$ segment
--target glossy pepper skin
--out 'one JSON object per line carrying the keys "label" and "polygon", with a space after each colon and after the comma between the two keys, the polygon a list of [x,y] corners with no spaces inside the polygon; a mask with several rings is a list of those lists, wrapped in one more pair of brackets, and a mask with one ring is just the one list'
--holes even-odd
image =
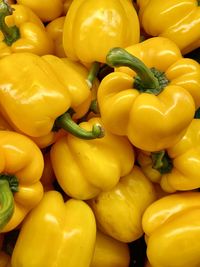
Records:
{"label": "glossy pepper skin", "polygon": [[[97,98],[103,123],[111,132],[118,135],[127,136],[133,145],[141,149],[149,151],[157,151],[171,146],[180,140],[193,118],[195,109],[200,105],[200,66],[195,60],[183,58],[178,48],[171,40],[160,37],[155,37],[129,47],[124,50],[119,48],[115,48],[111,50],[107,57],[107,61],[109,65],[117,67],[115,71],[106,76],[101,82],[98,91]],[[151,77],[147,79],[147,73]],[[130,67],[119,67],[125,65]],[[181,115],[184,109],[184,116]],[[136,68],[141,64],[142,67]],[[135,56],[134,60],[131,55]],[[125,52],[129,52],[124,56]],[[131,70],[135,67],[135,71]]]}
{"label": "glossy pepper skin", "polygon": [[[200,145],[200,119],[194,119],[189,126],[185,134],[180,141],[173,146],[164,151],[152,154],[140,153],[138,157],[138,161],[146,176],[150,178],[153,181],[160,183],[163,190],[167,192],[184,191],[188,190],[197,189],[200,187],[200,176],[199,172],[200,164],[200,153],[199,149]],[[161,153],[164,153],[161,159],[161,166],[157,160],[158,160]],[[166,157],[168,157],[166,164],[166,166],[164,161]]]}
{"label": "glossy pepper skin", "polygon": [[118,184],[112,189],[101,193],[96,197],[89,201],[92,208],[96,218],[97,222],[98,228],[106,234],[122,242],[131,242],[139,238],[143,235],[142,222],[142,215],[145,210],[156,198],[156,194],[153,186],[151,182],[146,178],[138,166],[134,166],[131,172],[127,175],[121,178]]}
{"label": "glossy pepper skin", "polygon": [[31,1],[33,0],[17,0],[17,3],[20,4],[24,5],[28,7],[44,22],[52,21],[61,15],[63,11],[63,0],[42,0],[44,1],[37,0]]}
{"label": "glossy pepper skin", "polygon": [[47,33],[45,28],[42,22],[39,18],[34,12],[24,5],[16,4],[10,6],[6,4],[3,0],[0,0],[0,12],[1,16],[0,21],[0,57],[6,56],[12,53],[29,52],[39,55],[52,54],[54,50],[53,42]]}
{"label": "glossy pepper skin", "polygon": [[[99,194],[100,192],[109,190],[116,185],[121,177],[128,174],[131,170],[134,164],[134,151],[129,141],[125,138],[116,136],[105,130],[105,135],[103,138],[92,140],[83,140],[69,134],[58,140],[52,147],[50,152],[52,165],[57,181],[65,192],[70,196],[79,199],[89,199]],[[92,118],[88,121],[80,124],[82,128],[89,130],[95,122],[102,124],[100,118]]]}
{"label": "glossy pepper skin", "polygon": [[0,153],[1,161],[0,165],[1,201],[2,207],[0,211],[0,232],[7,232],[13,229],[19,225],[30,210],[37,205],[43,196],[43,188],[40,181],[44,165],[42,153],[33,141],[26,137],[18,133],[10,131],[0,131]]}
{"label": "glossy pepper skin", "polygon": [[73,199],[64,202],[60,193],[56,191],[48,191],[44,196],[42,200],[39,204],[28,216],[23,224],[13,252],[11,262],[13,267],[49,267],[53,266],[62,267],[89,267],[92,259],[95,244],[96,234],[96,222],[92,211],[86,203],[82,201]]}
{"label": "glossy pepper skin", "polygon": [[174,266],[181,267],[195,267],[200,265],[199,250],[200,252],[200,231],[199,227],[200,221],[200,192],[186,192],[182,193],[169,195],[152,203],[146,210],[143,216],[142,221],[143,228],[146,236],[147,248],[147,256],[150,263],[153,267],[161,266],[164,267],[170,267]]}
{"label": "glossy pepper skin", "polygon": [[66,56],[64,51],[62,39],[63,39],[63,29],[65,18],[65,16],[60,16],[62,17],[59,17],[50,22],[46,27],[46,30],[49,35],[53,41],[54,43],[54,55],[55,55],[62,58]]}
{"label": "glossy pepper skin", "polygon": [[128,267],[130,262],[130,252],[128,246],[128,244],[121,242],[109,236],[104,234],[100,231],[98,229],[96,236],[95,248],[94,253],[90,267]]}
{"label": "glossy pepper skin", "polygon": [[122,0],[118,1],[112,0],[109,1],[105,0],[101,0],[95,1],[91,0],[87,1],[83,0],[73,0],[66,15],[63,32],[63,44],[66,55],[72,60],[90,63],[96,61],[104,63],[106,60],[106,55],[111,48],[115,46],[125,47],[139,42],[139,20],[131,1],[127,0]]}
{"label": "glossy pepper skin", "polygon": [[181,0],[165,1],[164,3],[158,0],[137,0],[137,4],[139,5],[139,16],[141,25],[147,33],[151,36],[160,36],[168,38],[175,42],[178,46],[183,54],[187,53],[200,46],[200,34],[199,30],[200,26],[200,4],[198,0]]}
{"label": "glossy pepper skin", "polygon": [[[52,140],[55,132],[52,131],[55,124],[56,119],[72,108],[75,113],[72,117],[76,119],[84,115],[90,105],[91,97],[91,92],[89,87],[86,82],[84,74],[80,71],[80,67],[74,67],[75,63],[71,63],[66,59],[61,59],[52,55],[48,55],[40,57],[31,53],[15,53],[0,59],[0,67],[2,70],[0,74],[0,92],[2,115],[15,130],[23,133],[31,137],[39,144],[42,138],[42,147],[47,139],[47,143]],[[11,76],[10,69],[15,69]]]}

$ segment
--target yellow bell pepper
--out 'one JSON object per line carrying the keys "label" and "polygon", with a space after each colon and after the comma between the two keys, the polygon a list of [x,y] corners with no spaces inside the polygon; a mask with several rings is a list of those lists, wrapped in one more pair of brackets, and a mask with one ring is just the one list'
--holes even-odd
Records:
{"label": "yellow bell pepper", "polygon": [[173,146],[163,151],[151,153],[140,152],[138,156],[138,161],[143,171],[148,178],[153,181],[159,183],[164,191],[169,192],[175,192],[176,190],[183,191],[197,189],[200,187],[200,175],[199,171],[200,165],[200,138],[199,140],[200,132],[200,119],[193,119],[187,130],[185,134],[180,141]]}
{"label": "yellow bell pepper", "polygon": [[156,198],[156,194],[153,186],[151,182],[146,178],[138,166],[134,166],[131,172],[127,175],[121,178],[118,184],[112,189],[101,193],[96,197],[89,201],[95,215],[97,222],[97,227],[101,230],[106,234],[120,241],[125,242],[131,242],[139,238],[143,235],[142,222],[142,215],[145,210]]}
{"label": "yellow bell pepper", "polygon": [[183,58],[178,48],[171,40],[160,37],[155,37],[129,47],[125,50],[120,48],[115,48],[110,51],[107,56],[107,62],[110,66],[119,67],[113,72],[107,75],[101,82],[98,91],[97,97],[101,115],[103,122],[108,130],[117,135],[127,136],[133,145],[141,149],[149,151],[158,151],[170,147],[180,140],[194,116],[195,108],[200,107],[200,66],[195,60]]}
{"label": "yellow bell pepper", "polygon": [[20,4],[24,5],[28,7],[44,22],[52,21],[53,20],[61,15],[63,11],[63,0],[44,0],[46,1],[37,0],[31,1],[33,0],[17,0],[17,3]]}
{"label": "yellow bell pepper", "polygon": [[[106,131],[104,137],[100,139],[90,140],[83,140],[69,134],[61,138],[55,143],[53,145],[50,152],[53,169],[58,182],[65,193],[72,197],[79,199],[88,199],[97,195],[102,191],[109,190],[117,184],[120,178],[130,172],[134,164],[134,152],[132,146],[126,138],[116,136]],[[85,130],[89,130],[93,124],[101,124],[101,120],[98,118],[92,118],[87,122],[83,122],[79,125]]]}
{"label": "yellow bell pepper", "polygon": [[10,256],[3,251],[0,251],[0,267],[11,267],[11,260]]}
{"label": "yellow bell pepper", "polygon": [[177,44],[183,54],[187,53],[193,50],[199,46],[200,34],[199,27],[200,29],[200,5],[199,0],[176,0],[170,1],[148,0],[137,0],[139,7],[139,16],[141,25],[148,34],[152,36],[160,36],[169,38]]}
{"label": "yellow bell pepper", "polygon": [[[90,132],[86,132],[75,124],[71,117],[75,119],[83,116],[90,106],[91,98],[91,93],[84,76],[80,71],[80,67],[74,67],[75,64],[66,59],[61,59],[52,55],[47,55],[40,57],[31,53],[14,53],[0,60],[0,102],[2,115],[15,130],[34,138],[36,142],[41,138],[45,141],[52,134],[52,130],[56,130],[59,128],[65,128],[65,130],[72,132],[83,138],[94,138],[101,137],[103,133],[100,125],[94,125]],[[10,70],[12,69],[16,70],[11,75]]]}
{"label": "yellow bell pepper", "polygon": [[0,131],[0,159],[1,157],[0,166],[0,200],[1,204],[0,215],[0,232],[7,232],[13,229],[19,225],[30,210],[40,201],[43,196],[43,188],[39,180],[42,174],[44,163],[42,153],[32,140],[18,133],[10,131]]}
{"label": "yellow bell pepper", "polygon": [[103,234],[101,231],[97,231],[95,247],[94,253],[90,267],[128,267],[130,262],[130,254],[128,246],[128,244],[119,241],[112,238],[107,235]]}
{"label": "yellow bell pepper", "polygon": [[50,22],[46,27],[47,32],[53,41],[54,43],[54,55],[55,55],[62,58],[65,57],[66,57],[63,46],[62,37],[63,39],[63,29],[65,18],[65,16],[64,16],[57,18]]}
{"label": "yellow bell pepper", "polygon": [[66,15],[63,32],[63,44],[66,55],[73,60],[88,63],[92,63],[96,61],[104,63],[106,60],[106,55],[111,48],[115,46],[125,47],[139,42],[139,20],[136,12],[130,0],[118,0],[120,1],[112,0],[93,1],[91,0],[87,1],[83,0],[73,0]]}
{"label": "yellow bell pepper", "polygon": [[4,0],[0,0],[0,57],[6,56],[12,53],[25,52],[30,52],[39,55],[52,54],[54,49],[53,42],[48,35],[44,26],[42,22],[37,15],[32,12],[28,7],[21,5],[16,4],[9,6]]}
{"label": "yellow bell pepper", "polygon": [[93,256],[96,236],[96,225],[95,218],[91,209],[86,203],[80,200],[71,199],[65,202],[64,202],[60,193],[56,191],[50,191],[45,193],[44,197],[36,208],[30,212],[23,224],[13,251],[11,262],[12,267],[49,267],[53,266],[60,267],[89,267]]}
{"label": "yellow bell pepper", "polygon": [[143,228],[146,236],[147,248],[147,256],[150,263],[153,267],[189,267],[187,266],[194,267],[200,266],[199,247],[200,249],[200,192],[186,192],[182,193],[169,195],[152,203],[146,210],[143,215],[142,222]]}

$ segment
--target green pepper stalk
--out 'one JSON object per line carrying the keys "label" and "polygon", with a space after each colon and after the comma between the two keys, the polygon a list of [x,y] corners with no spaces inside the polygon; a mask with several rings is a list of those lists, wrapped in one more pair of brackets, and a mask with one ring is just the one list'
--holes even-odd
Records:
{"label": "green pepper stalk", "polygon": [[17,192],[18,190],[18,182],[17,178],[13,175],[5,174],[0,174],[0,232],[4,227],[7,223],[8,223],[12,216],[14,211],[14,203],[13,192]]}
{"label": "green pepper stalk", "polygon": [[88,77],[87,77],[86,81],[90,89],[91,89],[96,78],[100,69],[100,63],[95,61],[96,62],[93,62],[89,71]]}
{"label": "green pepper stalk", "polygon": [[65,130],[75,136],[82,139],[88,140],[92,139],[101,138],[104,136],[104,130],[100,124],[94,124],[92,130],[90,131],[88,131],[82,128],[73,121],[71,116],[72,112],[70,111],[67,112],[57,118],[54,125],[56,127],[53,129],[57,129],[61,128]]}
{"label": "green pepper stalk", "polygon": [[125,66],[130,68],[135,71],[137,75],[134,82],[134,87],[140,91],[143,92],[154,94],[156,95],[160,93],[163,89],[169,82],[164,73],[159,71],[154,68],[149,68],[139,59],[126,51],[125,49],[116,47],[116,48],[111,49],[107,55],[107,64],[112,67],[120,67]]}
{"label": "green pepper stalk", "polygon": [[4,40],[3,41],[9,46],[11,46],[14,42],[20,38],[20,34],[19,30],[17,26],[8,27],[5,21],[6,16],[12,15],[13,13],[13,8],[10,7],[5,1],[6,0],[0,0],[0,29],[2,32],[4,36]]}

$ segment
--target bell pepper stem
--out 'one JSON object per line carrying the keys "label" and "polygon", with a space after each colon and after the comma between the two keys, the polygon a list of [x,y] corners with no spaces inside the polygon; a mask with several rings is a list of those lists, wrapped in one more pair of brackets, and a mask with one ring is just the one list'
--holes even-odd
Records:
{"label": "bell pepper stem", "polygon": [[5,0],[0,0],[0,29],[2,32],[4,36],[4,42],[9,46],[11,46],[14,42],[20,38],[20,34],[19,30],[17,26],[8,27],[5,21],[6,16],[12,15],[13,13],[13,8],[9,5],[7,4]]}
{"label": "bell pepper stem", "polygon": [[135,71],[140,78],[141,78],[142,84],[144,88],[152,89],[156,89],[158,90],[160,86],[158,80],[154,75],[150,69],[140,60],[136,57],[126,51],[125,49],[116,47],[116,48],[111,49],[107,55],[106,60],[107,60],[107,64],[112,67],[120,67],[125,66],[130,68]]}
{"label": "bell pepper stem", "polygon": [[104,135],[104,130],[100,124],[94,124],[92,130],[90,131],[88,131],[82,128],[72,120],[72,118],[69,112],[67,112],[65,113],[56,119],[55,124],[56,127],[61,128],[62,128],[73,135],[79,138],[87,140],[99,138],[102,138]]}
{"label": "bell pepper stem", "polygon": [[197,5],[200,6],[200,0],[197,0]]}
{"label": "bell pepper stem", "polygon": [[93,62],[89,71],[89,72],[86,82],[87,80],[87,83],[90,89],[91,88],[92,88],[94,81],[96,78],[98,74],[100,67],[100,63],[95,61],[96,62]]}
{"label": "bell pepper stem", "polygon": [[173,167],[172,161],[169,157],[165,150],[161,150],[163,151],[153,152],[151,154],[152,164],[152,168],[157,170],[158,171],[162,174],[166,173],[170,173]]}
{"label": "bell pepper stem", "polygon": [[12,216],[14,211],[14,201],[13,194],[10,188],[8,180],[4,179],[0,179],[0,217],[0,232],[4,227],[7,223],[8,223]]}
{"label": "bell pepper stem", "polygon": [[90,104],[89,112],[92,112],[96,114],[100,114],[100,112],[98,104],[97,99],[95,99],[91,101],[91,106]]}

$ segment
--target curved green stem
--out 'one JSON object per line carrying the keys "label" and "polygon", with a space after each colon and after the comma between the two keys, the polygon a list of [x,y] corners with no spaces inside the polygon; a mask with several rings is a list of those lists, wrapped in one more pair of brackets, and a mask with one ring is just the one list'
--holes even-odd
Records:
{"label": "curved green stem", "polygon": [[14,211],[14,203],[13,194],[10,188],[8,180],[4,179],[0,179],[0,217],[0,230],[2,230],[7,223],[8,223],[12,216]]}
{"label": "curved green stem", "polygon": [[151,153],[152,163],[152,168],[157,170],[158,171],[162,174],[171,172],[171,171],[173,167],[172,161],[169,157],[167,153],[163,150],[158,152],[153,152]]}
{"label": "curved green stem", "polygon": [[87,140],[93,139],[100,138],[104,136],[104,131],[100,124],[94,124],[92,130],[90,131],[88,131],[82,128],[73,121],[71,116],[69,112],[67,112],[65,113],[56,119],[55,124],[56,127],[65,129],[66,131],[79,138]]}
{"label": "curved green stem", "polygon": [[89,88],[92,88],[94,81],[96,78],[98,74],[100,67],[100,63],[98,62],[93,62],[89,71],[89,72],[86,82],[87,80],[87,82],[89,86]]}
{"label": "curved green stem", "polygon": [[13,13],[13,9],[4,1],[6,0],[0,0],[0,29],[2,32],[4,36],[4,42],[9,46],[13,45],[11,44],[13,43],[20,38],[20,34],[19,30],[17,26],[8,27],[5,21],[6,16],[12,15]]}
{"label": "curved green stem", "polygon": [[126,66],[130,68],[136,72],[141,79],[143,87],[146,88],[151,89],[159,89],[159,84],[158,80],[154,75],[150,69],[140,60],[136,57],[126,51],[125,49],[116,47],[110,50],[107,56],[107,64],[111,66],[112,67],[117,67]]}
{"label": "curved green stem", "polygon": [[92,112],[96,114],[100,114],[100,112],[98,104],[97,99],[95,99],[91,101],[91,106],[90,104],[89,112]]}

